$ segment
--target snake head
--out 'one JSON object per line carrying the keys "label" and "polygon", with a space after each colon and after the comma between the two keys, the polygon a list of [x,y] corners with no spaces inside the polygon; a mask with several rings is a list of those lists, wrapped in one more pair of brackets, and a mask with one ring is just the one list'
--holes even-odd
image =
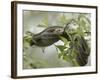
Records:
{"label": "snake head", "polygon": [[70,19],[70,23],[69,21],[65,26],[64,31],[67,32],[71,31],[69,32],[74,31],[79,27],[76,21],[72,19],[71,21]]}

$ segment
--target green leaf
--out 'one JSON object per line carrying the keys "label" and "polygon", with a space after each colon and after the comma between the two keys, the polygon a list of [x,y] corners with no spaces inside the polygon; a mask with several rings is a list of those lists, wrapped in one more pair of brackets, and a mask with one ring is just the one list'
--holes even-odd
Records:
{"label": "green leaf", "polygon": [[73,48],[72,52],[71,53],[72,58],[74,59],[77,55],[77,53],[75,49]]}
{"label": "green leaf", "polygon": [[77,29],[77,33],[82,36],[84,36],[85,35],[81,26],[80,25]]}
{"label": "green leaf", "polygon": [[71,61],[70,57],[67,55],[63,55],[63,59],[69,62]]}
{"label": "green leaf", "polygon": [[59,36],[62,41],[63,41],[65,46],[70,43],[69,42],[66,38],[65,38],[61,36]]}
{"label": "green leaf", "polygon": [[32,32],[28,31],[27,31],[24,33],[28,36],[32,36],[34,34]]}
{"label": "green leaf", "polygon": [[80,66],[76,60],[77,59],[73,59],[72,62],[73,66]]}
{"label": "green leaf", "polygon": [[58,56],[58,58],[61,58],[63,54],[61,53],[59,53]]}
{"label": "green leaf", "polygon": [[32,36],[25,36],[23,39],[24,41],[29,42],[32,40]]}
{"label": "green leaf", "polygon": [[24,48],[28,48],[30,45],[31,40],[32,42],[32,36],[28,36],[31,34],[29,32],[29,35],[24,37],[23,38],[23,42]]}
{"label": "green leaf", "polygon": [[55,45],[61,52],[65,50],[64,49],[68,48],[67,47],[62,45]]}

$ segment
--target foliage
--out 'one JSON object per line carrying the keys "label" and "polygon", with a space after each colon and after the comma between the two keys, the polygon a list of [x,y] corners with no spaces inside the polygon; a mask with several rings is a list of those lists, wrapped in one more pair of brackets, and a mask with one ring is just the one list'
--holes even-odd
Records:
{"label": "foliage", "polygon": [[30,43],[32,39],[32,34],[34,33],[29,32],[28,30],[26,33],[26,36],[23,38],[24,50],[30,47]]}
{"label": "foliage", "polygon": [[[85,14],[80,14],[77,19],[73,19],[73,20],[78,26],[78,28],[72,31],[68,30],[66,31],[69,36],[71,41],[67,41],[67,39],[61,36],[60,37],[61,39],[64,43],[64,45],[57,45],[55,46],[59,49],[58,53],[59,53],[58,57],[63,59],[67,61],[68,62],[72,63],[74,67],[75,66],[80,66],[76,60],[76,58],[79,53],[76,49],[75,46],[76,45],[80,45],[80,43],[78,44],[75,43],[75,38],[76,40],[77,36],[81,36],[85,37],[86,36],[86,32],[90,32],[90,20],[85,16],[83,15]],[[74,35],[71,34],[75,33],[74,34]],[[68,46],[69,45],[69,47],[65,47]],[[89,34],[88,36],[90,36]]]}
{"label": "foliage", "polygon": [[[90,34],[89,35],[86,33],[90,33],[91,28],[89,27],[91,26],[90,19],[90,18],[86,16],[89,14],[77,13],[70,13],[67,15],[66,13],[63,13],[59,15],[58,13],[57,16],[58,18],[54,20],[58,21],[56,22],[57,24],[55,25],[61,25],[59,26],[65,27],[66,24],[71,23],[75,26],[77,25],[78,26],[77,29],[71,30],[73,31],[69,30],[66,31],[70,38],[70,41],[69,41],[65,38],[63,36],[59,36],[61,40],[64,44],[65,45],[55,45],[55,46],[57,49],[58,54],[58,58],[66,61],[70,63],[74,66],[80,66],[76,60],[75,58],[76,58],[78,52],[76,51],[78,50],[76,50],[74,45],[76,45],[75,40],[77,36],[81,36],[86,37],[90,36]],[[30,59],[29,54],[26,53],[26,51],[24,51],[25,55],[24,56],[24,63],[27,64],[23,66],[26,68],[26,67],[33,68],[37,68],[46,67],[42,65],[47,65],[43,62],[40,62],[36,60],[35,61],[37,62],[34,62],[34,59]],[[26,34],[23,39],[24,46],[24,50],[25,50],[30,47],[30,42],[32,39],[32,34],[34,34],[30,32],[26,32]],[[41,23],[38,24],[38,27],[41,27],[46,28],[50,26],[53,26],[52,22],[51,25],[49,21],[49,17],[50,16],[46,15],[45,16],[42,20],[41,18]],[[38,62],[38,66],[37,64]]]}
{"label": "foliage", "polygon": [[[62,58],[64,60],[71,63],[73,66],[77,66],[77,65],[79,66],[78,63],[75,61],[75,58],[77,54],[77,52],[73,46],[74,42],[73,38],[72,41],[69,42],[69,41],[67,41],[67,39],[63,37],[61,37],[61,39],[64,42],[64,45],[56,45],[56,46],[60,50],[58,51],[59,54],[58,55],[59,58]],[[68,45],[71,45],[68,47]],[[67,47],[66,47],[67,46]],[[60,52],[59,52],[60,51]]]}

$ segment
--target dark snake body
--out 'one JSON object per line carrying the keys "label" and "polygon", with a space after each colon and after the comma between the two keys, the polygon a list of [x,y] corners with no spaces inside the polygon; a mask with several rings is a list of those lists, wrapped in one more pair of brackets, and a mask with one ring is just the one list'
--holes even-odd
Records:
{"label": "dark snake body", "polygon": [[85,39],[83,38],[85,37],[80,36],[82,37],[77,37],[76,40],[77,38],[75,45],[75,49],[76,47],[77,53],[76,60],[80,66],[82,66],[86,65],[88,61],[88,57],[90,54],[90,49]]}
{"label": "dark snake body", "polygon": [[31,45],[34,45],[42,47],[50,46],[51,45],[58,41],[59,41],[59,36],[63,36],[64,34],[64,28],[59,26],[52,26],[54,27],[49,27],[41,32],[37,34],[32,36],[32,40]]}

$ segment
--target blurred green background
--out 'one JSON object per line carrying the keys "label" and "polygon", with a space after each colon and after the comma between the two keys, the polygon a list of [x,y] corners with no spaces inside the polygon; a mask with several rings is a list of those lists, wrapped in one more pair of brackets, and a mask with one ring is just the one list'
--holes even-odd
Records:
{"label": "blurred green background", "polygon": [[[54,12],[46,11],[48,12],[44,11],[38,11],[24,10],[23,13],[23,37],[27,35],[26,32],[29,31],[35,34],[36,34],[42,31],[48,27],[53,26],[61,26],[63,27],[73,19],[74,20],[78,20],[76,21],[80,20],[79,25],[75,24],[71,25],[75,27],[76,27],[80,25],[82,31],[80,32],[84,31],[83,32],[85,31],[90,32],[91,28],[90,26],[91,26],[90,20],[91,18],[91,14],[87,13],[80,13],[64,12]],[[45,48],[44,47],[44,51],[43,53],[43,48],[35,46],[30,47],[28,44],[29,43],[23,42],[23,69],[31,69],[35,68],[33,69],[40,68],[48,68],[65,67],[72,67],[73,65],[73,64],[58,57],[58,53],[56,47],[53,45],[49,46]],[[90,44],[91,39],[90,37],[92,36],[88,35],[89,36],[85,35],[85,37],[88,41],[89,46]],[[89,66],[91,62],[89,57],[87,66]],[[57,44],[64,44],[60,41],[56,42],[58,43],[54,43]]]}

